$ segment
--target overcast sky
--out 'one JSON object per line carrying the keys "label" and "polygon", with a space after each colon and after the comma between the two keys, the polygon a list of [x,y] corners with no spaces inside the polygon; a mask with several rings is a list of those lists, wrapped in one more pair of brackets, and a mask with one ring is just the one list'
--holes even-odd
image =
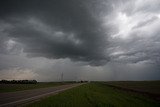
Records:
{"label": "overcast sky", "polygon": [[60,81],[62,72],[64,76],[64,80],[93,80],[97,81],[114,80],[160,80],[160,0],[0,0],[0,79],[35,79],[39,81]]}

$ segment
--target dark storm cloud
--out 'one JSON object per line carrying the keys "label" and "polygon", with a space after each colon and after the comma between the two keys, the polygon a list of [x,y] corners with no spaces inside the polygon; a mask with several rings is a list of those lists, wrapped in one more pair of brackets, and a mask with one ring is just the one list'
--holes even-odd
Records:
{"label": "dark storm cloud", "polygon": [[64,72],[64,80],[99,80],[103,81],[108,80],[136,80],[159,79],[160,77],[159,67],[160,63],[160,18],[160,0],[1,0],[0,3],[0,79],[32,78],[41,81],[59,81],[61,73]]}
{"label": "dark storm cloud", "polygon": [[99,18],[101,14],[100,11],[104,7],[96,0],[90,1],[92,0],[87,0],[83,1],[79,0],[69,0],[65,1],[59,0],[46,0],[48,1],[42,0],[43,1],[35,0],[26,0],[22,1],[20,0],[12,1],[8,1],[6,0],[1,2],[0,10],[1,20],[9,24],[14,27],[11,29],[6,29],[2,32],[7,32],[9,37],[15,41],[24,44],[24,50],[29,56],[34,57],[38,57],[40,56],[48,58],[69,58],[76,61],[85,61],[93,65],[100,65],[104,64],[110,60],[104,52],[107,45],[107,39],[104,30],[101,26],[101,21]]}
{"label": "dark storm cloud", "polygon": [[[114,40],[113,46],[110,51],[112,51],[111,52],[110,56],[112,61],[114,61],[122,63],[141,63],[139,62],[147,63],[159,66],[160,62],[160,46],[159,41],[160,39],[158,35],[159,34],[158,32],[160,31],[154,31],[157,32],[151,35],[153,36],[149,37],[138,37],[139,32],[134,32],[132,35],[133,37],[127,40],[127,42],[123,40],[115,39]],[[146,33],[142,33],[141,32],[142,36],[147,36],[147,34]]]}

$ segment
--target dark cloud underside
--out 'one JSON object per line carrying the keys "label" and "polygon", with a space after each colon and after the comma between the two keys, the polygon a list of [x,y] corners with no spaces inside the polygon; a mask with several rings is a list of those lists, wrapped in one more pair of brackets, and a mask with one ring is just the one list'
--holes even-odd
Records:
{"label": "dark cloud underside", "polygon": [[37,78],[44,81],[57,80],[59,76],[63,71],[65,80],[85,79],[98,80],[143,80],[160,79],[159,64],[160,66],[160,1],[158,0],[0,0],[0,79],[11,78]]}
{"label": "dark cloud underside", "polygon": [[[35,56],[33,57],[40,56],[50,58],[70,58],[73,60],[80,60],[89,62],[90,64],[97,65],[105,64],[109,59],[104,53],[107,42],[107,38],[105,37],[105,33],[101,25],[102,22],[99,19],[100,14],[99,13],[100,8],[95,11],[96,6],[98,7],[97,1],[92,1],[88,0],[84,1],[76,0],[69,0],[65,1],[59,0],[51,0],[43,1],[45,0],[40,1],[36,0],[26,1],[16,0],[18,1],[2,1],[2,7],[0,7],[1,12],[0,13],[2,16],[2,20],[11,24],[14,28],[5,32],[9,32],[9,36],[14,38],[16,41],[24,43],[27,46],[24,48],[24,52],[27,52],[29,56]],[[35,23],[34,22],[29,25],[27,21],[32,18],[34,18]],[[35,28],[33,28],[33,24],[38,24],[34,26],[41,26],[42,31]],[[49,28],[43,29],[46,25]],[[88,8],[89,4],[93,4]],[[55,34],[59,32],[62,34]],[[63,37],[56,37],[61,36]]]}

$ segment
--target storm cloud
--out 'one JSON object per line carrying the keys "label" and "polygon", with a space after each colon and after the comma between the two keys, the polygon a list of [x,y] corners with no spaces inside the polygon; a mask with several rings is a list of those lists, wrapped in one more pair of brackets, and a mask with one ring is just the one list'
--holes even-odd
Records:
{"label": "storm cloud", "polygon": [[[159,0],[111,0],[46,0],[13,0],[15,1],[7,0],[1,0],[0,3],[0,71],[1,75],[0,79],[5,79],[18,78],[22,76],[26,73],[25,78],[37,78],[41,81],[46,81],[59,80],[59,78],[60,73],[64,72],[66,80],[87,79],[96,80],[119,80],[128,79],[137,80],[156,79],[160,79],[159,73],[160,57],[160,4]],[[47,77],[49,73],[51,77]],[[13,76],[14,72],[16,76]]]}
{"label": "storm cloud", "polygon": [[[33,1],[17,1],[5,1],[0,5],[3,5],[0,10],[1,10],[1,15],[4,16],[1,23],[5,23],[11,26],[11,28],[6,28],[1,32],[7,33],[7,36],[19,43],[23,43],[26,47],[23,47],[24,51],[29,55],[27,56],[35,57],[39,57],[54,58],[58,59],[59,58],[69,58],[76,61],[82,60],[94,65],[100,65],[104,64],[110,60],[104,53],[104,48],[106,47],[107,41],[106,36],[101,25],[102,22],[98,19],[99,15],[99,10],[93,11],[92,7],[88,9],[87,5],[83,3],[91,5],[89,1],[76,1],[72,0],[68,1],[57,0],[45,1],[40,2],[35,0]],[[94,6],[97,2],[93,2]]]}

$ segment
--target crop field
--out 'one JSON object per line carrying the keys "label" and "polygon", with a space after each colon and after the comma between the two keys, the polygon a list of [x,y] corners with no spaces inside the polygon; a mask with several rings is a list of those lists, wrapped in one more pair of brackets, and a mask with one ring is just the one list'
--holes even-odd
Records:
{"label": "crop field", "polygon": [[152,93],[155,94],[160,94],[160,81],[113,81],[109,82],[106,82],[106,84],[107,84],[120,87],[128,89],[131,89],[139,91]]}
{"label": "crop field", "polygon": [[26,90],[32,89],[43,88],[57,86],[66,84],[70,84],[72,82],[62,82],[64,83],[58,82],[40,82],[36,84],[0,84],[0,93],[8,92],[12,92]]}
{"label": "crop field", "polygon": [[160,102],[156,101],[153,100],[147,97],[137,93],[133,92],[129,92],[110,87],[103,83],[99,82],[92,83],[92,82],[74,88],[61,93],[54,96],[50,96],[46,98],[44,98],[36,102],[26,105],[24,106],[29,107],[160,107]]}

